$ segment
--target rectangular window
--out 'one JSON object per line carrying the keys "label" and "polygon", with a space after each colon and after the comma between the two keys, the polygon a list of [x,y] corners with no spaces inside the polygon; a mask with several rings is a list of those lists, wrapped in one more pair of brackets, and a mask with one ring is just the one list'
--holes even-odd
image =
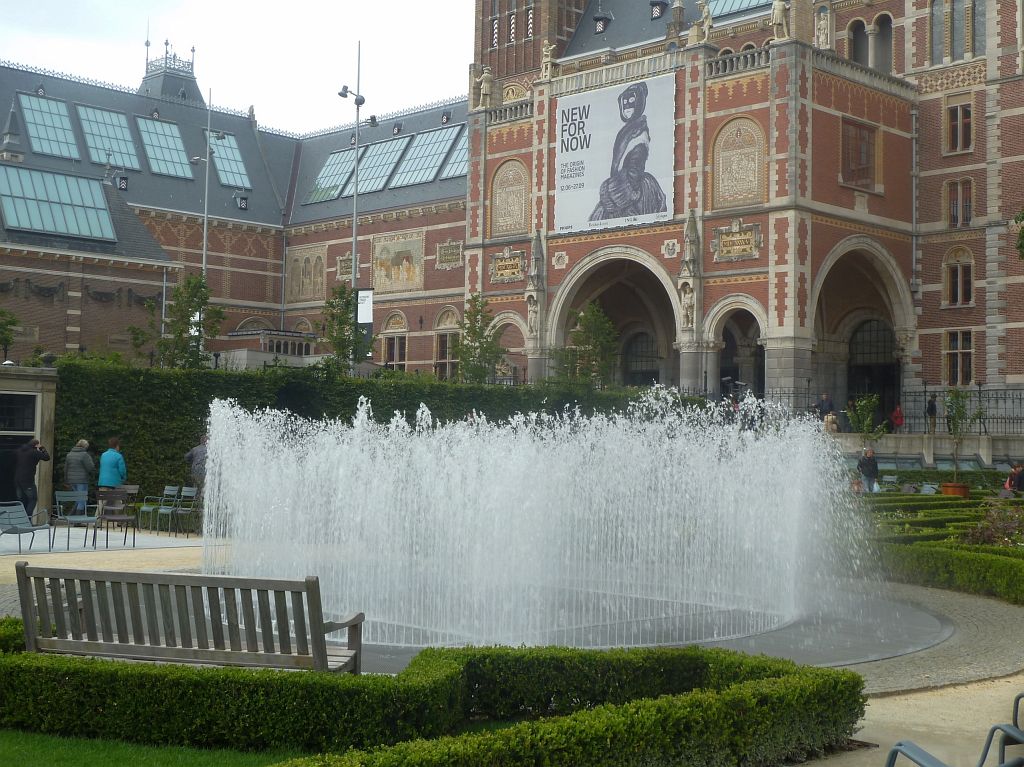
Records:
{"label": "rectangular window", "polygon": [[499,39],[499,22],[498,18],[493,18],[491,21],[491,47],[495,49],[498,45]]}
{"label": "rectangular window", "polygon": [[211,153],[214,165],[217,171],[221,185],[247,190],[252,188],[235,135],[215,132],[211,139]]}
{"label": "rectangular window", "polygon": [[532,6],[526,9],[526,24],[525,37],[528,39],[533,37],[534,33],[534,10]]}
{"label": "rectangular window", "polygon": [[140,170],[136,149],[124,114],[79,105],[77,109],[91,160],[95,163],[105,164],[109,162],[116,167],[136,170]]}
{"label": "rectangular window", "polygon": [[843,121],[842,148],[842,178],[844,183],[870,189],[875,186],[875,128],[857,123]]}
{"label": "rectangular window", "polygon": [[446,332],[436,335],[435,368],[435,374],[439,380],[456,380],[458,364],[455,354],[455,350],[459,339],[459,332]]}
{"label": "rectangular window", "polygon": [[951,152],[962,152],[972,149],[973,143],[972,112],[971,93],[948,98],[946,107],[947,139],[946,151]]}
{"label": "rectangular window", "polygon": [[19,94],[24,119],[32,150],[38,153],[73,159],[80,157],[67,106],[64,102],[35,95]]}
{"label": "rectangular window", "polygon": [[516,15],[514,12],[509,15],[508,24],[508,44],[514,44],[516,41]]}
{"label": "rectangular window", "polygon": [[947,304],[952,305],[963,305],[970,304],[972,300],[972,263],[955,263],[946,266],[947,292]]}
{"label": "rectangular window", "polygon": [[406,346],[407,338],[403,334],[402,336],[384,336],[384,358],[383,363],[386,368],[394,370],[406,370]]}
{"label": "rectangular window", "polygon": [[151,171],[156,174],[172,176],[189,179],[193,178],[188,156],[185,150],[177,124],[148,118],[137,117],[137,122]]}
{"label": "rectangular window", "polygon": [[967,227],[971,225],[972,215],[972,180],[967,180],[948,182],[947,187],[947,223],[950,228]]}
{"label": "rectangular window", "polygon": [[946,383],[950,385],[969,385],[972,381],[972,331],[948,331],[946,335],[945,361]]}
{"label": "rectangular window", "polygon": [[7,228],[112,241],[117,240],[101,184],[99,180],[0,165],[0,211]]}

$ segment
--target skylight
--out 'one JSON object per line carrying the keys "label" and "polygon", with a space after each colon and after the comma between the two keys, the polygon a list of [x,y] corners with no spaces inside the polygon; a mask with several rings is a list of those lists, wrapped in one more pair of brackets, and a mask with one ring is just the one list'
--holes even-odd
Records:
{"label": "skylight", "polygon": [[[379,191],[384,188],[391,173],[405,148],[411,140],[412,136],[403,136],[398,138],[369,145],[360,159],[359,168],[359,185],[358,190],[360,194]],[[345,185],[344,196],[353,195],[353,178]]]}
{"label": "skylight", "polygon": [[213,160],[221,185],[243,189],[253,189],[250,181],[235,136],[230,134],[215,134],[210,146],[213,153]]}
{"label": "skylight", "polygon": [[468,129],[462,133],[462,134],[447,164],[440,175],[440,179],[448,179],[467,174],[468,168]]}
{"label": "skylight", "polygon": [[141,117],[137,117],[139,127],[150,168],[153,173],[190,179],[194,177],[181,138],[178,126],[173,123]]}
{"label": "skylight", "polygon": [[109,212],[100,182],[91,179],[0,165],[0,208],[7,228],[105,240],[116,240]]}
{"label": "skylight", "polygon": [[38,153],[73,159],[80,159],[76,140],[72,128],[67,107],[64,102],[30,94],[19,94],[22,110],[32,149]]}
{"label": "skylight", "polygon": [[337,199],[342,189],[353,170],[355,153],[352,148],[331,153],[328,157],[303,204],[315,203]]}
{"label": "skylight", "polygon": [[140,169],[138,157],[125,115],[120,113],[79,105],[77,109],[92,162],[104,164],[109,161],[114,167],[136,170]]}
{"label": "skylight", "polygon": [[453,126],[437,130],[421,133],[416,136],[410,149],[400,164],[390,185],[393,188],[433,181],[462,126]]}

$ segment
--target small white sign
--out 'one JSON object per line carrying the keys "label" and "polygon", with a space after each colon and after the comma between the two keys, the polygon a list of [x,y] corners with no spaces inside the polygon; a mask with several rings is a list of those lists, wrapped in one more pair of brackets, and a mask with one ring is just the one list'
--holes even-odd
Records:
{"label": "small white sign", "polygon": [[372,324],[373,318],[373,290],[359,290],[357,302],[357,322],[360,324]]}

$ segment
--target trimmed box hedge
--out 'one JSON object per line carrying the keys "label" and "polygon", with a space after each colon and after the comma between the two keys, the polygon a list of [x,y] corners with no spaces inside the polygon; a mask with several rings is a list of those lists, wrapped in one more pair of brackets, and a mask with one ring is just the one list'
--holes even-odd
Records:
{"label": "trimmed box hedge", "polygon": [[[1017,556],[982,552],[934,545],[898,545],[890,544],[882,547],[883,563],[890,578],[907,583],[954,590],[998,598],[1016,604],[1024,604],[1024,561]],[[999,547],[984,547],[989,551]]]}
{"label": "trimmed box hedge", "polygon": [[[752,764],[777,764],[840,745],[852,735],[864,709],[861,678],[853,672],[802,667],[791,662],[721,650],[689,647],[594,651],[565,648],[476,648],[423,650],[398,676],[360,676],[124,663],[95,659],[21,653],[0,655],[0,727],[157,744],[260,750],[281,748],[348,753],[300,760],[297,764],[499,765],[528,763],[624,765],[685,759],[697,763],[745,760]],[[488,724],[502,727],[492,732],[456,735],[460,730]]]}

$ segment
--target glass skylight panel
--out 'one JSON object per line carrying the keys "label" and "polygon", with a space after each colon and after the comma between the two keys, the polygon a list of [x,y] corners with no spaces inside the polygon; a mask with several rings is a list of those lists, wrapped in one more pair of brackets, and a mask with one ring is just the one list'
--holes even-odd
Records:
{"label": "glass skylight panel", "polygon": [[420,133],[416,136],[411,147],[398,168],[390,184],[392,188],[433,181],[455,138],[461,130],[461,126],[452,126],[436,130]]}
{"label": "glass skylight panel", "polygon": [[91,179],[0,165],[0,210],[7,228],[106,240],[116,240],[109,212],[100,182]]}
{"label": "glass skylight panel", "polygon": [[70,121],[67,105],[61,101],[28,94],[19,94],[23,114],[33,150],[39,153],[73,159],[80,159],[77,144]]}
{"label": "glass skylight panel", "polygon": [[[303,204],[315,203],[337,199],[340,195],[342,189],[353,170],[355,153],[353,149],[349,148],[331,153],[327,159],[305,200]],[[361,153],[364,148],[360,148]]]}
{"label": "glass skylight panel", "polygon": [[[397,138],[368,145],[360,159],[359,170],[359,185],[358,190],[360,194],[379,191],[386,185],[387,180],[399,158],[412,137],[407,135]],[[353,195],[354,182],[351,178],[345,187],[344,196]]]}
{"label": "glass skylight panel", "polygon": [[223,138],[217,138],[218,134],[214,132],[214,137],[211,142],[211,147],[214,162],[221,185],[243,189],[252,189],[251,184],[235,136],[230,134],[223,134]]}
{"label": "glass skylight panel", "polygon": [[177,124],[141,117],[137,117],[138,123],[150,168],[153,173],[191,179],[193,175],[181,138]]}
{"label": "glass skylight panel", "polygon": [[468,171],[468,130],[464,130],[446,166],[440,175],[440,179],[447,179],[459,176],[466,175]]}
{"label": "glass skylight panel", "polygon": [[141,168],[125,114],[79,105],[77,109],[91,160],[96,163],[107,164],[109,151],[109,162],[115,167],[136,170]]}

